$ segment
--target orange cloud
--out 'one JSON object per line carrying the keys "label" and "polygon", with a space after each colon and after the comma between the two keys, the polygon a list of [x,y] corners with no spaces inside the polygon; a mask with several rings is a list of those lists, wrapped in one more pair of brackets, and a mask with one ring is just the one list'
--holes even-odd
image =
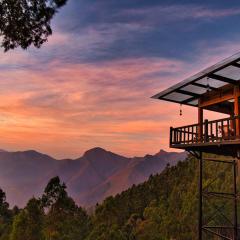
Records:
{"label": "orange cloud", "polygon": [[[169,127],[196,122],[196,110],[188,107],[183,107],[183,117],[179,117],[179,105],[149,99],[152,95],[185,77],[187,68],[194,74],[195,69],[192,65],[179,61],[160,58],[145,58],[117,60],[110,62],[65,64],[56,60],[52,61],[37,68],[38,59],[31,56],[26,53],[18,52],[1,60],[3,65],[10,61],[9,67],[0,70],[0,130],[2,137],[0,141],[1,148],[12,150],[34,149],[48,153],[59,158],[80,156],[82,152],[91,147],[100,146],[116,152],[130,156],[156,152],[161,148],[168,148]],[[55,41],[64,41],[66,38],[56,38]],[[201,62],[196,65],[200,66],[205,62],[203,57]],[[18,67],[20,63],[28,67]],[[214,118],[214,113],[207,116]]]}

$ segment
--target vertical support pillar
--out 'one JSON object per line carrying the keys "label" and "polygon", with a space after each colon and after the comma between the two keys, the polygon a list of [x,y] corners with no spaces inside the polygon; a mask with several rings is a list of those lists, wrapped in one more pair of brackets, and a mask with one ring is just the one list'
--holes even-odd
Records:
{"label": "vertical support pillar", "polygon": [[198,142],[201,142],[203,138],[203,108],[199,107],[198,108]]}
{"label": "vertical support pillar", "polygon": [[202,214],[202,186],[203,170],[203,163],[202,152],[199,152],[199,207],[198,212],[199,210],[198,217],[198,240],[202,240],[202,217],[203,219]]}
{"label": "vertical support pillar", "polygon": [[239,137],[240,135],[240,121],[239,117],[240,113],[239,104],[239,86],[235,86],[234,89],[234,115],[236,118],[236,136]]}
{"label": "vertical support pillar", "polygon": [[[233,161],[229,161],[229,159],[223,160],[224,159],[208,158],[203,159],[203,153],[199,151],[199,155],[193,155],[196,156],[198,160],[199,177],[198,182],[199,199],[198,208],[198,240],[203,240],[203,233],[205,232],[213,237],[210,239],[226,239],[239,240],[238,227],[238,200],[237,179],[238,175],[237,168],[238,163],[236,159]],[[207,161],[225,164],[231,164],[232,177],[232,181],[231,185],[233,188],[233,192],[232,190],[230,194],[234,197],[226,199],[226,193],[222,192],[213,192],[203,191],[203,185],[204,163]],[[203,205],[204,197],[203,193],[209,196],[212,194],[216,194],[218,197],[222,197],[226,201],[230,201],[234,204],[232,204],[233,213],[231,221],[222,210],[213,204],[213,208],[223,217],[228,221],[227,225],[224,224],[219,226],[219,225],[215,226],[210,224],[209,220],[203,221],[204,212]],[[208,219],[212,220],[217,216],[215,211]],[[232,225],[229,227],[229,223]],[[229,232],[231,228],[231,233]],[[231,234],[231,236],[228,235]]]}
{"label": "vertical support pillar", "polygon": [[234,219],[234,240],[238,240],[238,217],[237,210],[238,212],[237,205],[237,196],[238,198],[237,193],[238,195],[237,188],[237,160],[234,160],[233,172],[234,190],[234,217],[233,215]]}

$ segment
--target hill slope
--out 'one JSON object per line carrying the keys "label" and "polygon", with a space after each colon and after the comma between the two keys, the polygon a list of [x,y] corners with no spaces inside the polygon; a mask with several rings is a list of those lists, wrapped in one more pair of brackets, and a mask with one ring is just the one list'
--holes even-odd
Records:
{"label": "hill slope", "polygon": [[85,206],[91,206],[98,202],[102,201],[105,197],[116,194],[126,189],[134,184],[140,183],[144,181],[152,174],[160,172],[164,169],[167,164],[174,165],[180,160],[185,159],[186,153],[169,153],[162,150],[155,155],[147,155],[144,157],[132,158],[128,158],[113,153],[100,148],[95,148],[85,152],[83,156],[75,160],[57,160],[47,155],[35,151],[13,152],[0,151],[0,187],[5,190],[7,194],[7,199],[11,205],[16,204],[20,206],[24,206],[27,200],[33,196],[37,196],[41,194],[49,179],[58,175],[67,184],[69,194],[75,199],[78,204]]}
{"label": "hill slope", "polygon": [[[93,221],[93,228],[88,236],[87,240],[108,240],[115,239],[124,240],[128,239],[145,240],[165,240],[169,239],[188,240],[197,240],[198,198],[198,161],[192,157],[188,157],[186,161],[180,162],[175,166],[166,168],[162,173],[151,177],[145,182],[136,186],[135,185],[122,193],[104,200],[102,204],[98,205],[95,211]],[[205,191],[229,192],[232,191],[232,169],[220,163],[204,162],[204,181]],[[204,221],[211,225],[229,225],[228,218],[232,219],[233,202],[225,199],[215,198],[205,199],[202,206],[205,210]],[[226,215],[228,219],[215,210],[221,206],[221,211]],[[225,229],[220,232],[224,235],[229,236],[229,230]],[[204,234],[204,239],[215,239],[208,235]]]}

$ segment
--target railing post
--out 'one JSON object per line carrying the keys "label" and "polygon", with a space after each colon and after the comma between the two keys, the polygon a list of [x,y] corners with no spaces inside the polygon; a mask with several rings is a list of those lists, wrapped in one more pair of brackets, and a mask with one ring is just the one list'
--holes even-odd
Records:
{"label": "railing post", "polygon": [[236,120],[236,119],[235,117],[233,121],[234,127],[234,132],[235,136],[234,136],[236,139],[237,133]]}
{"label": "railing post", "polygon": [[180,129],[179,134],[179,143],[182,143],[182,129]]}
{"label": "railing post", "polygon": [[240,122],[239,115],[236,115],[235,118],[236,133],[236,137],[239,138],[240,134]]}
{"label": "railing post", "polygon": [[236,137],[238,138],[240,134],[240,125],[239,116],[240,112],[239,99],[240,91],[239,86],[235,86],[234,89],[234,115],[236,118],[235,117],[236,125]]}
{"label": "railing post", "polygon": [[198,107],[198,142],[202,142],[204,140],[202,139],[203,133],[203,108]]}
{"label": "railing post", "polygon": [[204,142],[208,142],[208,134],[209,136],[208,131],[208,122],[207,118],[204,122]]}
{"label": "railing post", "polygon": [[170,127],[170,138],[169,142],[170,146],[181,144],[201,143],[218,142],[222,140],[228,140],[237,138],[237,134],[239,129],[237,127],[237,119],[240,123],[240,116],[235,116],[233,117],[220,119],[209,121],[207,119],[203,121],[196,124],[189,125],[176,128]]}

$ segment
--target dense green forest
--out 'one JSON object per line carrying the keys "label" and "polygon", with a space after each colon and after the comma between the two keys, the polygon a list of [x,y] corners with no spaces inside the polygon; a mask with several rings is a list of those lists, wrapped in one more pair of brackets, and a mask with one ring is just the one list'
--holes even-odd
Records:
{"label": "dense green forest", "polygon": [[[58,177],[51,179],[45,189],[43,195],[39,198],[31,198],[24,209],[19,209],[16,207],[10,209],[4,192],[0,190],[0,240],[114,240],[168,240],[172,239],[183,240],[192,240],[196,239],[197,227],[197,199],[198,165],[197,160],[190,156],[186,160],[177,164],[177,166],[171,167],[167,166],[163,172],[154,176],[150,176],[149,180],[140,185],[134,186],[127,190],[113,197],[108,198],[102,203],[97,205],[91,213],[76,205],[72,198],[68,196],[65,184],[61,182]],[[205,170],[204,179],[204,186],[206,190],[211,190],[228,192],[231,191],[232,171],[229,163],[227,167],[220,163],[209,163],[204,166]],[[214,204],[220,206],[225,213],[231,217],[232,201],[225,203],[218,199],[214,198],[204,202],[204,207],[209,216],[204,220],[216,224],[222,224],[225,219],[215,211]],[[208,217],[213,213],[215,214],[215,220]]]}

